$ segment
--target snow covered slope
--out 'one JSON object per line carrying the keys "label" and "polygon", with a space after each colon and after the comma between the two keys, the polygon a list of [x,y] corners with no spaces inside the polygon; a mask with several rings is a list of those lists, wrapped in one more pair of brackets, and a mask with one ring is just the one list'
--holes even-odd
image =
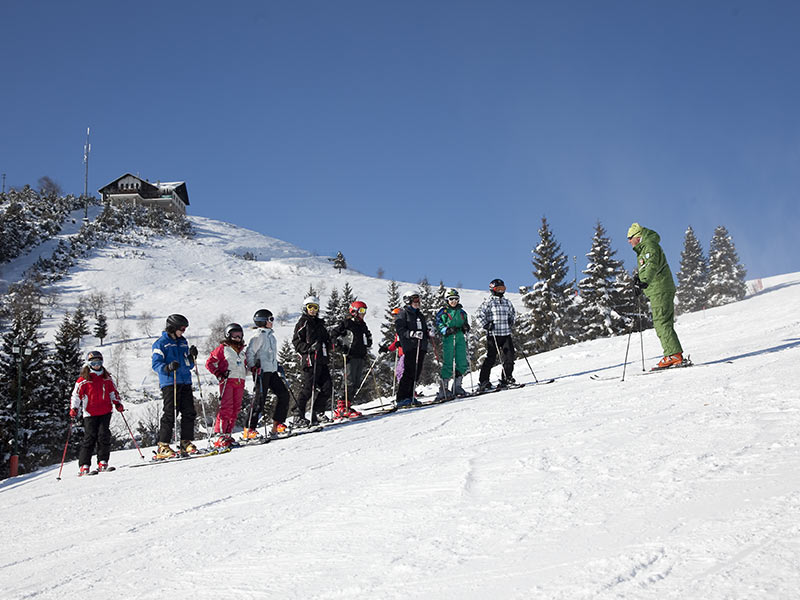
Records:
{"label": "snow covered slope", "polygon": [[[102,348],[98,348],[98,340],[90,336],[83,337],[82,350],[100,349],[116,377],[122,363],[127,372],[123,375],[132,392],[142,390],[157,391],[157,379],[150,369],[149,355],[152,342],[161,332],[167,315],[178,312],[185,315],[191,323],[186,335],[190,342],[200,346],[210,333],[210,324],[222,315],[245,326],[252,324],[252,316],[259,308],[268,308],[277,316],[284,312],[288,318],[284,324],[276,320],[275,329],[279,342],[290,338],[310,284],[317,288],[324,306],[333,288],[340,290],[348,282],[355,294],[369,305],[367,321],[376,337],[386,308],[388,280],[370,277],[349,269],[339,273],[325,257],[319,257],[285,242],[220,221],[194,216],[189,217],[198,235],[190,240],[169,237],[155,238],[138,247],[114,245],[94,251],[77,265],[54,288],[60,299],[57,309],[48,309],[45,322],[46,338],[51,343],[65,310],[74,311],[81,296],[97,292],[111,296],[128,296],[131,302],[126,318],[107,307],[109,335]],[[10,281],[18,279],[23,269],[37,259],[40,252],[32,253],[4,267]],[[462,301],[468,312],[473,312],[489,291],[463,290]],[[146,313],[151,336],[145,335],[142,321]],[[400,282],[401,291],[417,285]],[[256,260],[243,260],[245,252],[255,256]],[[456,280],[444,282],[449,286],[457,285]],[[497,274],[487,274],[487,282]],[[518,294],[509,295],[518,302]]]}
{"label": "snow covered slope", "polygon": [[[515,598],[792,599],[800,588],[800,393],[800,273],[764,281],[764,290],[739,303],[679,318],[677,329],[685,348],[701,366],[641,376],[638,336],[633,337],[626,381],[593,381],[589,375],[621,375],[627,337],[597,340],[530,358],[538,378],[555,377],[557,382],[401,413],[215,457],[135,469],[124,467],[140,460],[135,451],[111,453],[117,472],[78,480],[76,463],[68,463],[60,483],[55,467],[0,483],[0,529],[4,543],[0,567],[0,597],[5,598],[311,598]],[[269,263],[254,266],[229,262],[231,307],[244,311],[243,289],[279,294],[280,286],[271,287]],[[176,295],[217,289],[220,279],[209,280],[212,253],[191,255],[197,266],[175,290]],[[648,368],[657,358],[659,345],[651,330],[643,338]],[[315,259],[298,256],[296,268],[314,279]],[[526,362],[519,360],[514,374],[522,381],[533,380]],[[165,313],[171,308],[168,290],[151,298]],[[189,298],[187,314],[204,314],[202,298]],[[151,258],[171,265],[170,253],[153,248]],[[135,277],[159,276],[143,266]]]}

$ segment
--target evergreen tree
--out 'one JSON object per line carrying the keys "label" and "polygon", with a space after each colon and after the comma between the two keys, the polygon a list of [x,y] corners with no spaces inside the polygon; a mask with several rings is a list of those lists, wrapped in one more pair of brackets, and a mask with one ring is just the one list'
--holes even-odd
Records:
{"label": "evergreen tree", "polygon": [[[73,388],[78,377],[83,363],[70,315],[66,313],[56,334],[53,354],[51,358],[51,372],[53,379],[53,388],[55,396],[63,406],[65,420],[67,413]],[[77,455],[77,450],[83,435],[82,419],[77,419],[70,440],[69,457],[74,459]]]}
{"label": "evergreen tree", "polygon": [[692,312],[703,309],[708,305],[708,295],[709,267],[708,262],[704,255],[702,247],[690,225],[685,232],[684,247],[681,254],[680,269],[677,274],[678,285],[676,293],[676,310],[677,314]]}
{"label": "evergreen tree", "polygon": [[324,314],[320,315],[321,317],[325,319],[326,325],[330,325],[332,323],[336,323],[340,319],[341,307],[341,299],[338,290],[334,287],[331,292],[325,310]]}
{"label": "evergreen tree", "polygon": [[98,338],[100,342],[100,346],[103,346],[103,341],[108,334],[108,330],[107,321],[103,312],[98,313],[96,324],[93,332],[94,336]]}
{"label": "evergreen tree", "polygon": [[309,284],[309,287],[305,295],[305,297],[313,296],[314,297],[319,297],[319,293],[313,285],[314,284]]}
{"label": "evergreen tree", "polygon": [[[8,477],[8,462],[17,441],[20,473],[28,473],[59,458],[59,445],[63,445],[67,428],[66,405],[55,397],[52,380],[48,368],[47,347],[39,340],[37,331],[43,315],[39,308],[38,297],[31,296],[16,305],[25,307],[12,316],[10,329],[3,335],[2,350],[0,354],[0,372],[7,385],[0,387],[0,446],[2,450],[0,476]],[[27,293],[30,289],[23,289],[15,293]],[[17,422],[17,405],[19,401],[19,417]],[[20,349],[16,355],[13,351],[15,347]]]}
{"label": "evergreen tree", "polygon": [[352,289],[349,282],[345,282],[342,290],[340,302],[340,312],[339,317],[336,323],[337,324],[349,314],[349,308],[352,302],[358,299],[357,298]]}
{"label": "evergreen tree", "polygon": [[711,242],[709,257],[708,306],[719,306],[742,299],[746,296],[745,269],[739,260],[732,238],[724,226],[720,226],[715,229]]}
{"label": "evergreen tree", "polygon": [[[392,311],[401,306],[401,301],[397,281],[391,280],[387,287],[387,304],[380,327],[380,336],[378,346],[388,346],[395,340],[395,316]],[[397,356],[397,352],[385,352],[375,366],[375,375],[378,382],[378,393],[383,396],[389,396],[393,389]]]}
{"label": "evergreen tree", "polygon": [[299,356],[292,346],[289,339],[284,339],[280,347],[278,357],[278,361],[285,371],[286,383],[290,390],[290,403],[292,398],[296,396],[302,384],[302,368]]}
{"label": "evergreen tree", "polygon": [[86,313],[80,304],[73,315],[72,324],[72,328],[79,342],[82,337],[90,334]]}
{"label": "evergreen tree", "polygon": [[[422,372],[418,378],[417,383],[421,385],[427,385],[437,380],[437,375],[441,368],[438,341],[433,335],[429,341],[428,353],[431,358],[425,360]],[[433,330],[433,322],[435,315],[439,308],[436,296],[429,283],[426,277],[419,282],[420,305],[420,309],[424,316],[429,329]]]}
{"label": "evergreen tree", "polygon": [[620,311],[624,304],[623,290],[619,288],[621,274],[624,270],[623,263],[613,257],[617,253],[611,249],[611,242],[602,224],[597,222],[593,236],[591,249],[586,255],[589,261],[583,273],[587,276],[579,282],[580,298],[578,305],[580,313],[580,340],[586,340],[611,336],[626,330],[627,323]]}
{"label": "evergreen tree", "polygon": [[539,352],[551,350],[571,342],[569,318],[572,290],[569,283],[565,283],[568,273],[568,258],[562,251],[553,234],[544,216],[539,230],[540,242],[532,252],[533,274],[538,281],[523,294],[522,303],[529,311],[518,320],[524,350],[531,352]]}

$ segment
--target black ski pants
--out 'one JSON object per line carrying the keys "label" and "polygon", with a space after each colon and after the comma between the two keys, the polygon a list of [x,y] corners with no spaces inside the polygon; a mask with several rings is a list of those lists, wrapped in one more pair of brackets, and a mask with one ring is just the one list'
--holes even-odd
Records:
{"label": "black ski pants", "polygon": [[346,360],[346,371],[347,399],[349,404],[353,404],[358,387],[361,383],[366,367],[366,359],[362,357],[348,357]]}
{"label": "black ski pants", "polygon": [[484,383],[489,382],[491,368],[495,365],[498,355],[497,349],[499,348],[502,354],[501,362],[503,367],[503,371],[501,375],[501,381],[512,377],[515,357],[515,350],[511,336],[495,336],[489,331],[487,334],[487,355],[481,367],[479,377],[479,383]]}
{"label": "black ski pants", "polygon": [[252,414],[248,425],[250,429],[256,429],[260,415],[264,408],[268,392],[270,391],[275,395],[277,399],[272,411],[272,415],[265,415],[268,420],[271,419],[282,424],[286,419],[289,407],[289,392],[279,373],[275,372],[263,372],[257,377],[254,402]]}
{"label": "black ski pants", "polygon": [[308,401],[312,396],[314,386],[317,390],[313,409],[315,414],[321,413],[327,410],[332,391],[332,382],[328,366],[327,364],[317,364],[316,367],[312,366],[307,366],[303,368],[302,379],[302,387],[290,411],[293,416],[303,417],[306,411]]}
{"label": "black ski pants", "polygon": [[159,442],[170,443],[175,425],[175,400],[177,397],[177,411],[181,414],[180,435],[180,441],[190,441],[194,439],[194,427],[196,415],[191,384],[177,384],[177,386],[170,385],[161,388],[163,403],[163,413],[160,421]]}
{"label": "black ski pants", "polygon": [[108,462],[110,454],[111,437],[110,428],[111,412],[104,415],[84,417],[84,432],[79,453],[79,465],[91,465],[93,454],[97,446],[97,458],[98,462]]}
{"label": "black ski pants", "polygon": [[426,351],[420,350],[418,354],[415,348],[411,354],[411,351],[406,352],[404,347],[404,353],[403,357],[404,363],[404,370],[398,385],[396,399],[399,401],[409,399],[413,400],[415,383],[419,383],[419,377],[422,372]]}

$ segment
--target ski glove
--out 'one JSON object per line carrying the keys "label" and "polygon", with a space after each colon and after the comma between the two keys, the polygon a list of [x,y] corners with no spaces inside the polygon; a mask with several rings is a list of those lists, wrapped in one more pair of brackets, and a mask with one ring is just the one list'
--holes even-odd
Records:
{"label": "ski glove", "polygon": [[179,362],[177,361],[172,361],[172,362],[166,365],[165,368],[166,372],[172,372],[177,371],[180,366]]}
{"label": "ski glove", "polygon": [[189,349],[189,353],[195,361],[197,358],[198,354],[198,350],[196,346],[192,345]]}
{"label": "ski glove", "polygon": [[488,322],[485,327],[486,331],[492,331],[494,328],[494,323],[492,322]]}
{"label": "ski glove", "polygon": [[114,406],[118,412],[124,412],[124,407],[122,403],[120,402],[114,402]]}
{"label": "ski glove", "polygon": [[71,408],[69,412],[69,415],[71,419],[75,419],[77,417],[78,413],[78,409],[76,408]]}
{"label": "ski glove", "polygon": [[225,370],[227,371],[221,372],[216,375],[219,382],[221,383],[227,379],[230,373],[230,370]]}
{"label": "ski glove", "polygon": [[633,278],[633,282],[635,287],[641,290],[643,290],[647,288],[649,284],[640,280],[638,273],[636,274],[635,274]]}
{"label": "ski glove", "polygon": [[513,327],[514,322],[513,317],[509,316],[508,319],[508,325],[509,327]]}
{"label": "ski glove", "polygon": [[388,351],[388,344],[383,344],[379,346],[378,350],[380,353],[384,353]]}
{"label": "ski glove", "polygon": [[281,377],[285,378],[286,376],[284,368],[282,364],[278,364],[277,371]]}
{"label": "ski glove", "polygon": [[424,335],[422,331],[414,331],[408,333],[408,337],[420,340],[422,340]]}

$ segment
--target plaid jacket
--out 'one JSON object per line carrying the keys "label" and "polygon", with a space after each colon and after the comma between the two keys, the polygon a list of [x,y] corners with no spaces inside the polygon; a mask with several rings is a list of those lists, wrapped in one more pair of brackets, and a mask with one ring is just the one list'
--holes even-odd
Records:
{"label": "plaid jacket", "polygon": [[489,323],[494,323],[494,328],[490,331],[497,336],[507,336],[512,334],[512,327],[515,321],[515,309],[509,300],[504,297],[500,297],[492,295],[483,302],[477,310],[476,317],[480,325],[485,329]]}

